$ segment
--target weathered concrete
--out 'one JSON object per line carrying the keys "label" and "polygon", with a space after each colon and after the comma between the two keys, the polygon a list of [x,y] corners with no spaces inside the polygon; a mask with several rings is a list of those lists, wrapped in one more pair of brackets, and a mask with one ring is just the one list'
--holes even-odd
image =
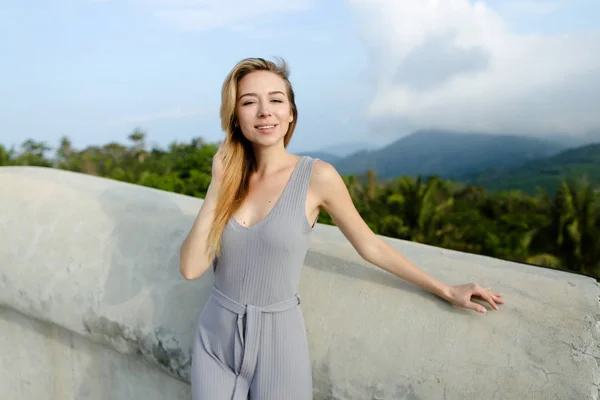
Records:
{"label": "weathered concrete", "polygon": [[[0,393],[8,393],[8,398],[33,399],[55,373],[49,363],[33,367],[40,353],[74,352],[83,356],[63,355],[62,367],[84,365],[63,373],[72,375],[69,381],[79,386],[86,382],[87,397],[78,396],[79,387],[50,398],[107,398],[104,383],[90,384],[90,380],[113,382],[105,359],[109,353],[120,371],[128,370],[137,377],[129,386],[113,384],[125,392],[150,380],[163,382],[154,376],[157,366],[166,376],[189,382],[190,345],[198,313],[207,299],[213,277],[210,273],[195,282],[184,281],[178,274],[178,248],[193,221],[202,200],[71,172],[29,167],[1,167],[0,172],[0,292],[2,349],[0,365],[4,370],[18,368],[9,375],[0,370]],[[576,275],[390,239],[385,239],[428,272],[451,284],[475,281],[503,292],[506,303],[499,312],[492,311],[485,315],[450,307],[447,303],[362,261],[337,228],[317,225],[302,277],[301,292],[314,369],[315,399],[597,399],[600,374],[597,362],[600,356],[600,291],[595,280]],[[185,398],[190,394],[169,380],[157,398]],[[98,365],[96,377],[91,374],[85,363]],[[64,338],[76,338],[79,344],[66,347]],[[59,329],[62,334],[41,334],[46,329]],[[73,362],[74,357],[83,357],[87,362]]]}
{"label": "weathered concrete", "polygon": [[2,352],[0,359],[1,398],[6,400],[35,399],[74,399],[81,400],[102,399],[141,400],[191,399],[189,385],[164,373],[154,366],[135,356],[121,354],[109,347],[102,346],[52,323],[37,321],[8,308],[0,307],[0,348]]}

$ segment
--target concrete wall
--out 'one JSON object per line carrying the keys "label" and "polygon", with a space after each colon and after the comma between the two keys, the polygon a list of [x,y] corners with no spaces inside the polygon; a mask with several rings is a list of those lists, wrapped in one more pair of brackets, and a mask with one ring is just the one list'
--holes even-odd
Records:
{"label": "concrete wall", "polygon": [[175,379],[139,357],[122,354],[108,346],[103,346],[53,323],[33,319],[10,308],[0,307],[0,347],[3,353],[0,358],[1,384],[0,398],[7,400],[76,399],[103,399],[140,400],[191,399],[189,385],[181,380]]}
{"label": "concrete wall", "polygon": [[[0,399],[188,399],[189,393],[190,346],[198,314],[208,298],[213,277],[210,272],[197,281],[187,282],[178,273],[178,248],[190,228],[202,200],[72,172],[29,167],[1,167],[0,180]],[[314,399],[598,399],[600,340],[600,291],[595,280],[581,276],[385,238],[427,272],[452,285],[474,281],[502,292],[507,303],[500,310],[482,314],[450,307],[447,303],[364,262],[335,227],[317,225],[300,284],[314,373]]]}

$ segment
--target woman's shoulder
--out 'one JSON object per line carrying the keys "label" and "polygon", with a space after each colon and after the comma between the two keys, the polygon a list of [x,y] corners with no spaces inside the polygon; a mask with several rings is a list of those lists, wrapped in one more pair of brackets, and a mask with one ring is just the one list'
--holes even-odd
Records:
{"label": "woman's shoulder", "polygon": [[307,160],[312,169],[310,181],[310,185],[314,187],[321,187],[326,188],[328,184],[335,184],[342,181],[342,179],[336,168],[329,162],[322,160],[317,157],[305,154],[292,154],[298,158],[300,162],[303,159]]}
{"label": "woman's shoulder", "polygon": [[332,186],[330,185],[336,186],[341,182],[343,183],[341,176],[333,165],[329,162],[310,156],[305,156],[312,164],[312,171],[310,181],[310,186],[319,192],[325,191]]}
{"label": "woman's shoulder", "polygon": [[294,154],[300,162],[303,159],[307,160],[310,166],[312,163],[312,177],[318,180],[326,180],[334,178],[339,175],[335,167],[330,163],[326,161],[321,160],[320,158],[309,155],[303,154]]}

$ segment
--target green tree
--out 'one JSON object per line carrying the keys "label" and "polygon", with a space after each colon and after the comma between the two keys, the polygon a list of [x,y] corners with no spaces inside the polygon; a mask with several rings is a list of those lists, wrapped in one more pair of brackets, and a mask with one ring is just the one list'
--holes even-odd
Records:
{"label": "green tree", "polygon": [[561,265],[566,269],[572,271],[581,271],[585,273],[596,273],[600,263],[600,208],[598,191],[584,181],[567,180],[561,183],[553,198],[546,195],[544,199],[547,205],[548,222],[541,228],[536,239],[536,246],[546,254],[555,254],[561,261]]}
{"label": "green tree", "polygon": [[381,228],[382,234],[425,243],[438,244],[443,242],[446,233],[444,216],[452,209],[454,201],[453,197],[447,185],[438,177],[430,177],[427,181],[423,181],[420,175],[416,179],[411,177],[402,177],[392,182],[384,192],[388,214],[382,217]]}
{"label": "green tree", "polygon": [[46,154],[51,148],[44,142],[40,142],[29,139],[22,143],[20,154],[12,161],[16,165],[36,166],[45,167],[52,167],[52,162],[46,158]]}
{"label": "green tree", "polygon": [[12,165],[14,156],[14,149],[7,150],[4,146],[0,144],[0,166],[5,166]]}

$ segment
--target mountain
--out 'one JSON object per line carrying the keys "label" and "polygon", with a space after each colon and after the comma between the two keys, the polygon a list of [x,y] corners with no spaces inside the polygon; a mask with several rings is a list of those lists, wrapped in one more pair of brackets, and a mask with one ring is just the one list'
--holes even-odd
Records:
{"label": "mountain", "polygon": [[301,151],[296,154],[301,155],[306,155],[317,158],[335,165],[338,162],[343,158],[362,150],[368,150],[375,149],[376,146],[365,141],[357,141],[353,142],[347,142],[341,143],[316,150],[308,151]]}
{"label": "mountain", "polygon": [[565,150],[551,157],[537,159],[526,162],[519,166],[508,168],[491,169],[482,173],[465,177],[464,182],[482,186],[492,191],[499,190],[521,190],[527,193],[534,194],[537,187],[543,188],[551,193],[556,189],[562,179],[585,177],[591,183],[600,187],[600,143]]}
{"label": "mountain", "polygon": [[553,133],[549,133],[534,135],[527,135],[531,137],[536,137],[556,143],[567,148],[573,148],[583,146],[600,142],[600,130],[598,131],[589,131],[585,133],[581,134]]}
{"label": "mountain", "polygon": [[427,130],[413,133],[377,150],[363,150],[332,163],[342,175],[361,174],[370,169],[374,169],[380,178],[391,178],[402,175],[438,175],[445,178],[459,178],[465,175],[483,171],[493,168],[501,168],[517,166],[527,161],[556,154],[566,147],[544,139],[513,135],[496,135],[481,133],[462,133],[449,131]]}
{"label": "mountain", "polygon": [[373,150],[378,147],[366,141],[357,141],[355,142],[350,142],[342,143],[324,148],[319,150],[322,152],[332,154],[340,157],[346,157],[357,152],[365,150]]}
{"label": "mountain", "polygon": [[315,158],[334,164],[338,162],[342,159],[342,157],[331,153],[329,153],[322,151],[305,151],[303,152],[298,152],[297,154],[301,156],[306,155]]}

